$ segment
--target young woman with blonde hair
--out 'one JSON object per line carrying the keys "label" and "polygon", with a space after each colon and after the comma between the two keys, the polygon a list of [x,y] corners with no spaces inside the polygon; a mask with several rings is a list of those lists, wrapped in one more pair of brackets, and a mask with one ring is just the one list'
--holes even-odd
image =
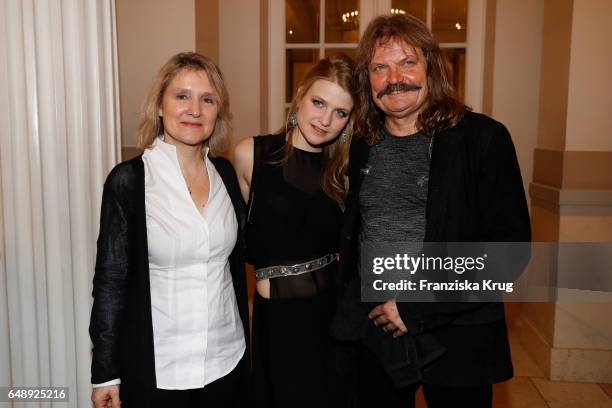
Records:
{"label": "young woman with blonde hair", "polygon": [[339,55],[320,60],[301,82],[288,114],[285,128],[277,134],[245,139],[236,148],[234,162],[243,196],[248,205],[246,233],[249,261],[254,265],[257,282],[253,315],[253,352],[255,405],[269,407],[320,407],[337,406],[334,400],[337,379],[334,367],[334,346],[328,333],[336,301],[335,285],[342,208],[347,189],[346,172],[349,147],[352,134],[353,87],[352,62],[347,56]]}

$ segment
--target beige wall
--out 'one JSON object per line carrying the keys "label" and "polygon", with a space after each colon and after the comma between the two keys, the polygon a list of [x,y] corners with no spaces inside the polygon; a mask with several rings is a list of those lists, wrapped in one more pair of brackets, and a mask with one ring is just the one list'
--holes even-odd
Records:
{"label": "beige wall", "polygon": [[175,0],[171,2],[164,0],[116,0],[121,108],[122,142],[123,146],[135,146],[139,109],[150,87],[153,78],[164,63],[178,51],[195,51],[195,29],[194,0]]}
{"label": "beige wall", "polygon": [[526,192],[532,179],[533,169],[533,152],[536,147],[538,128],[541,42],[543,11],[543,0],[496,0],[495,43],[493,77],[492,116],[497,120],[504,123],[511,133],[517,152]]}
{"label": "beige wall", "polygon": [[[169,57],[180,51],[195,51],[197,42],[199,51],[203,51],[217,61],[224,75],[230,94],[230,102],[233,115],[233,141],[257,134],[260,130],[260,1],[256,0],[177,0],[170,3],[164,0],[117,0],[117,17],[119,52],[119,68],[121,94],[123,146],[131,147],[136,145],[135,131],[137,127],[139,110],[155,74]],[[196,31],[196,16],[202,24]],[[211,16],[211,12],[218,13],[218,18]],[[209,23],[218,21],[217,27]]]}
{"label": "beige wall", "polygon": [[570,62],[566,146],[566,150],[612,151],[612,88],[609,78],[612,72],[612,55],[609,51],[612,37],[612,25],[610,19],[612,15],[612,0],[574,0],[571,47],[571,64]]}
{"label": "beige wall", "polygon": [[219,0],[195,0],[195,12],[196,50],[197,52],[210,58],[217,64],[219,64]]}
{"label": "beige wall", "polygon": [[[534,175],[535,184],[531,186],[533,237],[535,241],[586,242],[612,242],[611,190],[612,158],[612,82],[609,74],[612,70],[612,57],[605,51],[612,34],[612,3],[608,0],[544,0],[538,140],[535,158]],[[553,380],[599,382],[612,383],[612,327],[610,323],[612,302],[556,302],[527,304],[523,308],[523,328],[521,338],[524,347],[536,360],[545,373]],[[576,290],[561,289],[559,294],[586,295]]]}
{"label": "beige wall", "polygon": [[545,149],[564,150],[567,114],[567,101],[570,52],[568,47],[572,33],[572,16],[573,0],[544,0],[545,8],[542,38],[542,62],[540,92],[540,112],[538,142],[538,147]]}
{"label": "beige wall", "polygon": [[235,142],[243,138],[259,134],[260,126],[260,2],[256,0],[224,0],[219,2],[219,54],[220,66],[226,79],[230,95],[231,110],[234,116],[233,125],[233,138]]}

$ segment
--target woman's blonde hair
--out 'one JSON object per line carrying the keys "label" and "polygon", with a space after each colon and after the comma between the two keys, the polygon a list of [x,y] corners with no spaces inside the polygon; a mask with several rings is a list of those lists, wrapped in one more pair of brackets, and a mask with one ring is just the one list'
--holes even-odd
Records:
{"label": "woman's blonde hair", "polygon": [[209,58],[194,52],[184,52],[175,55],[163,66],[155,78],[152,86],[142,108],[137,134],[138,146],[143,149],[151,147],[156,137],[163,133],[164,128],[162,119],[158,113],[161,107],[164,94],[172,80],[181,72],[186,71],[205,72],[218,97],[218,113],[215,127],[212,134],[205,144],[209,145],[209,154],[214,157],[218,156],[225,150],[231,128],[231,115],[229,107],[229,96],[221,72],[214,62]]}
{"label": "woman's blonde hair", "polygon": [[[354,98],[355,84],[353,78],[353,61],[346,54],[337,54],[321,60],[309,71],[301,82],[287,114],[285,125],[285,131],[288,136],[285,153],[285,159],[292,153],[292,145],[291,140],[294,127],[291,123],[291,117],[297,113],[299,104],[312,85],[318,80],[326,80],[337,84]],[[343,135],[328,143],[322,147],[324,160],[321,182],[322,190],[342,206],[348,189],[348,179],[347,174],[349,149],[353,133],[354,116],[352,113],[343,131]]]}

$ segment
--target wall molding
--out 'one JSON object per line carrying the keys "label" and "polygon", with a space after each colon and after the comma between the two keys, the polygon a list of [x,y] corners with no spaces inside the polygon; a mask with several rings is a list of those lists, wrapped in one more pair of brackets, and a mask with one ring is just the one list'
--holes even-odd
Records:
{"label": "wall molding", "polygon": [[612,215],[612,190],[578,190],[560,189],[553,186],[537,183],[530,183],[529,192],[532,206],[537,206],[562,215],[604,216]]}
{"label": "wall molding", "polygon": [[545,339],[537,328],[527,319],[523,319],[520,334],[520,341],[523,347],[548,379],[556,381],[612,383],[612,373],[609,369],[612,359],[612,351],[574,348],[560,348],[554,347]]}
{"label": "wall molding", "polygon": [[574,190],[586,189],[595,190],[612,190],[612,151],[569,151],[550,149],[536,148],[534,152],[534,169],[533,179],[535,183],[549,185],[558,188]]}

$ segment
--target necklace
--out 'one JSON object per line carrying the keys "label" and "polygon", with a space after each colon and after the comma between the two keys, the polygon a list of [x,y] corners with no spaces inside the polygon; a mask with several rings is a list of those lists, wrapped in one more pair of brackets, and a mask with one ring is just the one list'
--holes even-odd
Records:
{"label": "necklace", "polygon": [[202,173],[203,173],[204,165],[200,167],[200,171],[199,171],[190,183],[187,179],[186,177],[185,179],[186,183],[189,194],[192,195],[192,188],[191,188],[199,178]]}

